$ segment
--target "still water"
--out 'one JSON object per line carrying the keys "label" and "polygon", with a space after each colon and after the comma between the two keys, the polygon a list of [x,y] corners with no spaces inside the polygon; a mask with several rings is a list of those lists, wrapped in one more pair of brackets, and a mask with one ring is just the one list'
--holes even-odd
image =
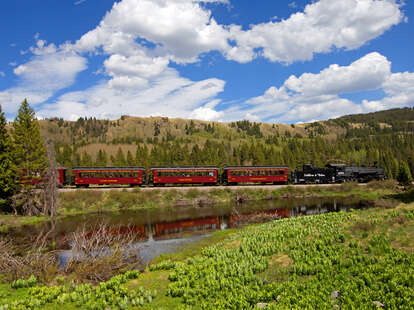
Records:
{"label": "still water", "polygon": [[17,233],[25,235],[29,234],[36,235],[43,232],[48,232],[50,240],[55,243],[57,248],[61,250],[59,257],[62,264],[75,255],[72,251],[70,243],[70,233],[82,228],[86,231],[102,223],[112,227],[118,227],[115,231],[121,234],[132,229],[139,237],[140,241],[133,245],[139,254],[144,264],[161,254],[176,252],[189,243],[200,241],[215,230],[233,228],[253,223],[262,222],[284,218],[332,212],[347,211],[354,209],[369,208],[373,203],[357,198],[346,198],[324,198],[286,199],[225,204],[199,207],[180,207],[160,209],[151,209],[93,214],[74,216],[36,227],[27,227]]}

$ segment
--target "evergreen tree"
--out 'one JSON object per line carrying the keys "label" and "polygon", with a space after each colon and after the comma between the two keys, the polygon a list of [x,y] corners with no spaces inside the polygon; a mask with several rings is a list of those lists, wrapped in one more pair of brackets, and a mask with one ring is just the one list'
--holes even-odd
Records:
{"label": "evergreen tree", "polygon": [[128,149],[127,155],[126,162],[128,166],[134,166],[135,162],[134,158],[129,150]]}
{"label": "evergreen tree", "polygon": [[40,128],[33,109],[29,105],[26,98],[22,103],[19,109],[13,125],[13,138],[16,146],[15,153],[17,166],[25,174],[26,182],[22,182],[22,189],[14,204],[15,212],[20,212],[26,215],[39,215],[41,208],[35,201],[35,196],[33,182],[41,179],[41,175],[47,168],[47,164],[46,149],[40,133]]}
{"label": "evergreen tree", "polygon": [[14,194],[17,190],[18,184],[18,171],[14,161],[13,154],[14,149],[13,144],[11,138],[8,133],[6,127],[6,120],[0,104],[0,210],[4,210],[3,207],[10,204],[10,199]]}
{"label": "evergreen tree", "polygon": [[91,166],[93,165],[91,156],[85,151],[87,150],[83,151],[81,159],[81,165],[84,166]]}
{"label": "evergreen tree", "polygon": [[399,171],[397,179],[400,183],[404,184],[408,184],[412,182],[413,181],[411,173],[408,165],[407,162],[403,161],[401,161],[400,164]]}
{"label": "evergreen tree", "polygon": [[122,147],[119,147],[115,157],[115,166],[125,166],[126,164],[126,160],[123,152],[121,148]]}
{"label": "evergreen tree", "polygon": [[95,166],[106,166],[107,164],[107,155],[105,151],[100,149],[98,152]]}

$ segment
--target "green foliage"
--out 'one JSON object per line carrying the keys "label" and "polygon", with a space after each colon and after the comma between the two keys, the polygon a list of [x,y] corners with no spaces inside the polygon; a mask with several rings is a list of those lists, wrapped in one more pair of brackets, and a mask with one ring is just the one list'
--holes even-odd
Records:
{"label": "green foliage", "polygon": [[[366,233],[367,243],[362,243],[352,238],[344,227],[348,224],[360,219],[356,213],[342,213],[335,213],[281,220],[258,226],[252,226],[229,239],[214,246],[204,249],[201,254],[187,260],[185,264],[176,264],[169,275],[170,284],[168,290],[169,296],[182,298],[183,302],[191,308],[202,309],[252,309],[259,303],[266,303],[268,309],[332,309],[334,305],[341,309],[375,309],[374,301],[379,301],[388,309],[412,309],[414,305],[414,296],[411,291],[414,284],[414,254],[393,248],[387,235],[379,233],[373,234],[370,238]],[[364,219],[372,223],[380,223],[383,217],[372,215]],[[275,270],[274,282],[262,281],[270,270]],[[172,264],[166,263],[166,268],[170,268]]]}
{"label": "green foliage", "polygon": [[263,135],[261,132],[260,128],[260,124],[258,123],[253,122],[253,123],[248,120],[241,120],[243,121],[238,121],[234,123],[231,124],[232,127],[234,127],[238,128],[239,131],[242,131],[246,133],[247,135],[259,138],[263,137]]}
{"label": "green foliage", "polygon": [[29,105],[26,98],[22,103],[18,111],[18,113],[13,124],[13,136],[16,147],[15,151],[16,161],[19,168],[27,170],[30,173],[37,173],[47,168],[46,149],[42,138],[40,134],[40,128],[33,109]]}
{"label": "green foliage", "polygon": [[6,204],[12,195],[16,192],[18,185],[18,172],[14,157],[15,148],[6,128],[7,123],[3,112],[0,104],[0,211],[2,208],[2,200]]}
{"label": "green foliage", "polygon": [[[28,293],[18,300],[8,304],[5,309],[3,304],[3,309],[15,310],[22,309],[39,309],[51,305],[61,308],[70,305],[84,309],[128,309],[135,306],[141,306],[152,302],[153,298],[157,296],[157,291],[151,291],[140,288],[133,290],[128,289],[125,284],[130,280],[137,279],[139,275],[139,271],[128,271],[126,273],[112,277],[109,281],[100,283],[95,288],[90,284],[85,284],[75,285],[73,282],[71,285],[51,286],[34,286],[36,279],[20,280],[14,281],[19,284],[13,285],[15,289],[26,287],[30,287]],[[30,281],[30,283],[21,281]]]}
{"label": "green foliage", "polygon": [[26,98],[19,108],[18,113],[13,123],[13,136],[15,147],[14,155],[16,164],[22,177],[20,191],[15,197],[13,206],[15,213],[20,213],[26,215],[40,215],[44,208],[36,197],[33,184],[39,181],[45,175],[48,165],[45,146],[42,138],[40,134],[40,128],[33,109],[28,105]]}
{"label": "green foliage", "polygon": [[103,166],[103,167],[107,166],[108,159],[105,150],[101,150],[101,148],[98,152],[97,157],[95,164],[97,166]]}
{"label": "green foliage", "polygon": [[401,161],[400,164],[397,180],[401,183],[404,184],[408,184],[412,182],[412,176],[408,165],[405,161]]}
{"label": "green foliage", "polygon": [[119,147],[117,151],[116,155],[113,162],[111,163],[115,166],[126,166],[126,162],[127,163],[123,152],[121,147]]}
{"label": "green foliage", "polygon": [[15,289],[22,288],[26,288],[35,286],[37,283],[37,278],[33,275],[26,279],[18,279],[14,281],[11,283],[11,287]]}
{"label": "green foliage", "polygon": [[158,264],[154,264],[149,266],[149,270],[151,271],[164,270],[170,270],[176,267],[182,263],[175,262],[170,260],[166,260]]}

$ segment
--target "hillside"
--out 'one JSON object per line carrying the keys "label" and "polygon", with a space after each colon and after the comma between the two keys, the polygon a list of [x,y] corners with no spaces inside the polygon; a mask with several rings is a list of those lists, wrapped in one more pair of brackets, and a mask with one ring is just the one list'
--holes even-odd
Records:
{"label": "hillside", "polygon": [[148,166],[158,164],[168,165],[195,164],[212,164],[216,165],[233,164],[281,164],[295,167],[308,162],[322,165],[328,161],[344,161],[348,163],[372,165],[377,162],[385,167],[390,175],[397,173],[400,161],[406,161],[414,171],[413,139],[414,125],[414,108],[403,108],[366,114],[350,115],[326,121],[294,125],[259,123],[251,122],[246,120],[228,123],[158,117],[145,118],[124,116],[117,120],[97,120],[93,118],[80,118],[75,123],[55,118],[40,121],[43,137],[54,139],[57,150],[57,158],[60,164],[69,167],[79,165],[141,165]]}

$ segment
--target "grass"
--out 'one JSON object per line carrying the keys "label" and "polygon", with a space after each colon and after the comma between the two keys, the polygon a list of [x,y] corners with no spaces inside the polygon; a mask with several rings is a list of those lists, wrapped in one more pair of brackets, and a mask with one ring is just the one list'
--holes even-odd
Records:
{"label": "grass", "polygon": [[[193,262],[203,263],[201,252],[208,256],[217,253],[223,253],[224,264],[231,268],[232,264],[238,264],[233,253],[244,252],[240,259],[244,259],[245,255],[249,255],[249,247],[257,253],[273,244],[277,239],[272,240],[272,234],[280,228],[279,223],[293,230],[282,236],[283,240],[280,244],[281,248],[272,254],[263,257],[267,262],[267,267],[257,274],[263,283],[263,289],[268,290],[266,294],[276,294],[281,296],[281,303],[297,293],[301,296],[307,294],[308,290],[315,288],[330,293],[332,283],[322,276],[315,282],[315,275],[303,275],[297,274],[292,281],[292,275],[295,265],[312,253],[317,256],[318,250],[314,253],[316,247],[322,246],[325,240],[327,248],[321,252],[325,255],[334,255],[333,259],[337,259],[334,251],[329,250],[332,245],[336,249],[344,252],[337,258],[343,257],[345,263],[354,256],[347,257],[341,255],[345,253],[360,253],[361,257],[371,257],[381,262],[385,256],[390,257],[387,243],[393,250],[412,255],[414,251],[414,203],[406,204],[402,203],[393,209],[377,208],[330,215],[320,215],[290,219],[272,223],[252,225],[239,230],[231,230],[217,231],[198,243],[186,245],[180,252],[157,257],[153,262],[157,264],[167,261],[183,262],[184,270],[193,265],[187,263],[191,257]],[[172,282],[168,278],[173,270],[161,270],[151,271],[147,269],[144,273],[140,274],[138,278],[127,283],[127,288],[132,291],[140,287],[152,290],[156,289],[158,294],[151,304],[132,309],[180,309],[185,308],[185,297],[171,297],[167,293]],[[0,300],[7,303],[27,297],[28,289],[11,289],[9,284],[0,284]],[[72,304],[59,305],[51,304],[44,309],[74,309]],[[357,278],[359,274],[354,274],[349,283],[351,288],[354,282],[362,285]],[[326,229],[334,233],[332,238],[322,235]],[[289,290],[293,284],[301,288],[298,292]],[[345,275],[335,274],[336,280],[332,280],[339,286],[338,279]],[[231,291],[218,292],[217,298],[218,302],[221,294],[227,294]],[[309,298],[321,298],[322,291]],[[309,302],[309,309],[314,309],[316,304]],[[270,302],[271,306],[278,307],[278,302]],[[338,302],[354,302],[347,300],[339,299]],[[409,268],[405,271],[409,274],[413,272]],[[260,244],[251,244],[252,239]],[[318,257],[311,257],[317,263]],[[362,292],[368,295],[366,287]],[[300,252],[310,250],[308,254]],[[325,261],[329,256],[322,256]],[[381,302],[393,302],[386,300],[381,300]],[[259,238],[262,234],[267,238]],[[342,289],[341,293],[349,293]],[[201,270],[200,276],[205,273]],[[346,219],[341,219],[342,214]],[[372,281],[368,277],[366,281]],[[361,299],[357,302],[365,302]],[[396,266],[398,272],[400,267]]]}
{"label": "grass", "polygon": [[17,216],[9,214],[0,214],[0,233],[8,233],[10,229],[17,227],[19,227],[29,225],[36,225],[44,223],[50,220],[50,218],[46,216],[21,216],[17,215]]}

